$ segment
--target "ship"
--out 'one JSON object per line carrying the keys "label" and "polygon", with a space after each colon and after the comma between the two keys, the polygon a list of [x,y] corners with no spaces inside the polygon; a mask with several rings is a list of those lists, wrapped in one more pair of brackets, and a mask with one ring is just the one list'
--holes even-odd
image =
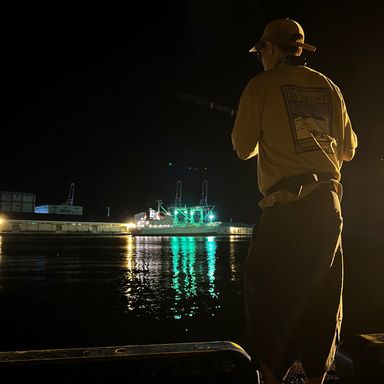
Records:
{"label": "ship", "polygon": [[253,231],[253,225],[237,223],[226,223],[216,220],[215,205],[209,205],[207,200],[208,184],[207,180],[203,180],[201,201],[198,205],[182,205],[181,200],[182,182],[178,179],[176,187],[176,195],[174,203],[165,208],[161,199],[157,200],[157,209],[150,208],[143,212],[140,212],[134,215],[134,221],[130,226],[130,233],[134,236],[225,236],[230,235],[251,236]]}
{"label": "ship", "polygon": [[135,236],[139,235],[144,236],[173,236],[177,235],[184,236],[192,236],[196,235],[205,236],[209,236],[218,235],[222,222],[214,220],[215,216],[213,212],[213,207],[209,206],[171,206],[166,209],[159,203],[159,207],[157,210],[150,208],[147,211],[138,213],[134,217],[134,224],[130,229],[131,234]]}

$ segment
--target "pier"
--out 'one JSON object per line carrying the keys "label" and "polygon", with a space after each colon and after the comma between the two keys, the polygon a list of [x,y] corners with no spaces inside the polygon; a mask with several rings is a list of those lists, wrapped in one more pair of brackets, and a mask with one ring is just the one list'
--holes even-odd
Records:
{"label": "pier", "polygon": [[53,220],[14,219],[0,218],[0,234],[35,234],[68,235],[87,235],[105,235],[112,234],[123,235],[130,234],[129,228],[129,224],[123,223],[87,221]]}

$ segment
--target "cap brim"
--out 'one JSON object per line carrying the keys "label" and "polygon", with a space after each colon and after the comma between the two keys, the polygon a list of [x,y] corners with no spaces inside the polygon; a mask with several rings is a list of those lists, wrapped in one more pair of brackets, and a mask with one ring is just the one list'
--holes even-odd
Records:
{"label": "cap brim", "polygon": [[253,46],[249,51],[250,53],[254,53],[259,51],[262,47],[263,45],[263,41],[261,40],[257,42],[256,45]]}
{"label": "cap brim", "polygon": [[[315,53],[317,49],[318,48],[314,46],[306,43],[304,43],[300,45],[303,49]],[[258,43],[249,50],[249,53],[254,53],[259,51],[260,49],[260,43]]]}

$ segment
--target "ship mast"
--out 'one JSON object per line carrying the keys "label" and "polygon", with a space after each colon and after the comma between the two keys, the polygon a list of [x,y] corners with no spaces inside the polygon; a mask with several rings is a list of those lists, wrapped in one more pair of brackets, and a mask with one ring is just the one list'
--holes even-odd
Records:
{"label": "ship mast", "polygon": [[177,181],[176,189],[176,193],[174,205],[177,207],[181,207],[181,203],[182,185],[182,181],[180,180]]}
{"label": "ship mast", "polygon": [[158,204],[157,212],[160,213],[161,207],[163,203],[164,202],[160,199],[159,199],[157,200],[156,200]]}
{"label": "ship mast", "polygon": [[207,180],[203,180],[202,187],[202,193],[200,202],[200,206],[207,206],[208,204],[207,196],[208,194],[208,182]]}

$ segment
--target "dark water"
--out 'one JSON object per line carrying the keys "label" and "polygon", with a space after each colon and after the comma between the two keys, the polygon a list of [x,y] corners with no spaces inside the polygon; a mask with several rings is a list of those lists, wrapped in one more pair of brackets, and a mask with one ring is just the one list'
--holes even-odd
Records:
{"label": "dark water", "polygon": [[[2,237],[0,245],[0,351],[51,348],[61,348],[196,341],[231,340],[241,345],[245,344],[242,279],[243,264],[249,241],[236,237],[229,239],[217,237],[193,237],[133,238],[129,236],[113,237]],[[384,254],[383,237],[366,235],[345,238],[344,244],[346,263],[344,334],[384,332],[384,285],[383,281]]]}

